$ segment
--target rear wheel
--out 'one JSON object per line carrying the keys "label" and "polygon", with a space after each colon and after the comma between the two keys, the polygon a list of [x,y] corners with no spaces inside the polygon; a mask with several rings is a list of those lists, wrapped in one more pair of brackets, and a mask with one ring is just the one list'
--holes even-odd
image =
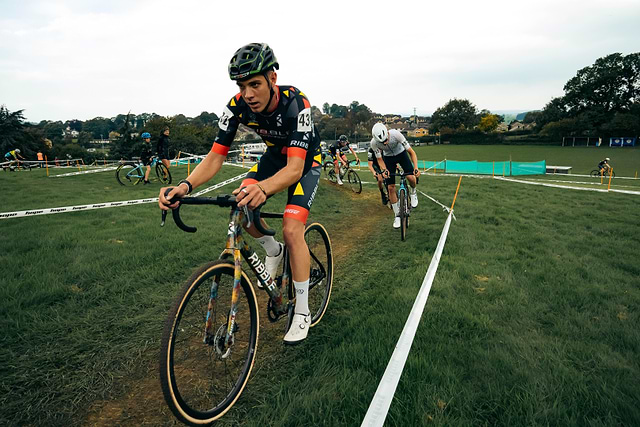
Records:
{"label": "rear wheel", "polygon": [[599,170],[595,169],[591,171],[590,174],[591,177],[600,177],[601,175]]}
{"label": "rear wheel", "polygon": [[334,169],[330,169],[328,172],[327,177],[328,175],[328,180],[333,183],[336,183],[337,181],[336,174],[335,176],[335,171]]}
{"label": "rear wheel", "polygon": [[309,249],[311,263],[310,267],[309,290],[309,305],[311,316],[311,327],[315,326],[321,319],[325,312],[329,302],[332,289],[333,268],[333,264],[331,243],[326,229],[320,223],[313,223],[306,228],[304,235],[305,241]]}
{"label": "rear wheel", "polygon": [[401,225],[400,230],[401,228],[401,240],[404,241],[406,236],[407,220],[407,203],[406,190],[402,188],[399,191],[399,213]]}
{"label": "rear wheel", "polygon": [[137,184],[142,180],[144,176],[142,173],[141,169],[138,165],[131,163],[126,163],[119,166],[116,170],[116,177],[119,183],[124,186],[133,186]]}
{"label": "rear wheel", "polygon": [[357,173],[353,170],[349,170],[347,174],[347,178],[351,188],[353,192],[357,194],[361,193],[362,189],[362,186],[361,181]]}
{"label": "rear wheel", "polygon": [[167,185],[171,184],[172,180],[171,174],[169,170],[167,169],[163,163],[160,162],[156,164],[156,174],[159,180],[162,184]]}
{"label": "rear wheel", "polygon": [[162,336],[160,358],[160,379],[165,400],[175,416],[184,423],[202,425],[211,423],[225,414],[236,402],[246,385],[254,363],[257,346],[259,321],[255,294],[245,274],[241,276],[236,314],[232,341],[227,341],[226,334],[234,284],[234,265],[223,259],[204,266],[191,276],[184,286],[169,313]]}

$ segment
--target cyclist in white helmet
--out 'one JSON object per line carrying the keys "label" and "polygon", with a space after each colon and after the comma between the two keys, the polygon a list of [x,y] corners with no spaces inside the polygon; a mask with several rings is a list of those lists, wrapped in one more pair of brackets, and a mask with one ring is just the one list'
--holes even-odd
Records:
{"label": "cyclist in white helmet", "polygon": [[398,164],[400,165],[404,172],[414,174],[407,177],[409,184],[409,191],[412,208],[416,208],[418,204],[416,185],[420,172],[417,168],[418,161],[416,153],[410,146],[402,133],[394,129],[388,130],[383,123],[378,122],[373,127],[372,132],[373,136],[370,145],[374,152],[388,188],[388,196],[395,216],[393,224],[393,228],[400,228],[399,205],[395,185],[395,176],[390,176],[390,172],[395,172]]}

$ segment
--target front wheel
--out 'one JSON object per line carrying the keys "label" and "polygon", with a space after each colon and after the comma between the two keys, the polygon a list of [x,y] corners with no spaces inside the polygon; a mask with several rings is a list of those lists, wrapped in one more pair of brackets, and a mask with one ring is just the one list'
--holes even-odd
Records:
{"label": "front wheel", "polygon": [[315,326],[321,319],[326,311],[329,302],[332,289],[333,269],[332,249],[330,240],[326,230],[320,223],[313,223],[306,228],[304,235],[305,241],[309,249],[310,257],[309,300],[309,305],[311,316],[311,327]]}
{"label": "front wheel", "polygon": [[144,176],[141,171],[138,165],[130,163],[126,163],[119,166],[116,170],[116,176],[117,180],[121,185],[126,186],[133,186],[137,184],[142,180]]}
{"label": "front wheel", "polygon": [[327,162],[326,160],[323,166],[324,171],[328,174],[331,169],[333,169],[334,165],[333,161],[328,160]]}
{"label": "front wheel", "polygon": [[404,241],[406,236],[406,231],[408,222],[407,207],[407,202],[406,191],[403,187],[399,191],[399,213],[401,225],[401,240]]}
{"label": "front wheel", "polygon": [[347,177],[348,181],[353,192],[357,194],[360,194],[362,190],[362,184],[360,179],[358,175],[355,171],[350,169],[348,172]]}
{"label": "front wheel", "polygon": [[171,184],[172,180],[171,174],[169,170],[165,166],[162,162],[160,162],[156,164],[156,174],[159,180],[162,184],[167,185]]}
{"label": "front wheel", "polygon": [[259,322],[255,293],[246,275],[242,274],[238,288],[237,310],[230,341],[226,338],[234,284],[234,265],[224,260],[219,260],[204,266],[191,276],[180,292],[171,309],[165,325],[161,343],[160,360],[160,380],[165,400],[175,416],[184,423],[195,425],[209,424],[221,417],[233,406],[246,386],[256,356]]}

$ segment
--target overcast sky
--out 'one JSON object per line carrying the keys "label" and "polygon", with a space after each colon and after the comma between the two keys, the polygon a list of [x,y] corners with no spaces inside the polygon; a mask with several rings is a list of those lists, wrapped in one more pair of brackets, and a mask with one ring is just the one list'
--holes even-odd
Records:
{"label": "overcast sky", "polygon": [[563,85],[581,68],[591,65],[598,58],[617,51],[625,54],[640,51],[640,0],[636,0],[434,1],[242,1],[154,1],[88,0],[50,1],[0,0],[0,100],[11,112],[23,108],[28,121],[77,119],[84,120],[99,116],[110,117],[130,111],[134,113],[153,112],[167,116],[181,113],[192,117],[203,111],[219,113],[237,89],[227,74],[227,63],[237,48],[249,42],[266,42],[273,48],[281,66],[277,82],[296,86],[307,94],[312,104],[321,108],[324,102],[346,105],[355,100],[380,113],[412,114],[414,106],[419,114],[427,115],[453,98],[467,98],[480,109],[523,111],[542,108],[553,97],[563,95]]}

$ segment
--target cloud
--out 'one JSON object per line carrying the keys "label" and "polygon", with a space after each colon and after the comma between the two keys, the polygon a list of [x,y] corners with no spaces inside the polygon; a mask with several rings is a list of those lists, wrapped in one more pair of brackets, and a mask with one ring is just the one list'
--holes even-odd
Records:
{"label": "cloud", "polygon": [[594,1],[541,1],[533,3],[506,1],[464,2],[339,2],[332,0],[314,4],[286,1],[275,4],[247,1],[240,8],[229,3],[203,1],[107,2],[73,0],[52,2],[4,3],[0,6],[0,87],[1,100],[12,110],[25,108],[28,120],[108,117],[125,111],[196,115],[204,110],[218,112],[237,90],[226,74],[227,61],[238,47],[249,42],[266,41],[274,48],[280,62],[279,82],[299,86],[318,107],[325,102],[343,104],[356,100],[379,112],[410,113],[415,106],[422,114],[431,112],[453,97],[468,98],[481,108],[505,109],[542,107],[553,96],[562,95],[562,85],[580,69],[593,63],[597,58],[616,51],[631,53],[640,38],[640,4],[628,0]]}

